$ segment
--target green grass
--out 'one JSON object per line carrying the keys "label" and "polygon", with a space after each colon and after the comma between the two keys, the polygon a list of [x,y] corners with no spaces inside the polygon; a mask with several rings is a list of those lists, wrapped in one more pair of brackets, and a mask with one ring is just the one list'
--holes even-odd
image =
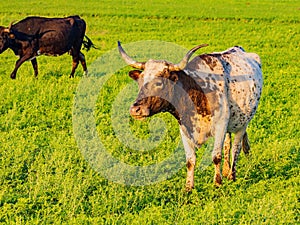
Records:
{"label": "green grass", "polygon": [[[168,180],[146,186],[129,186],[108,181],[85,160],[76,142],[73,129],[72,114],[74,99],[82,77],[82,69],[79,65],[74,79],[68,79],[71,68],[71,57],[67,55],[60,57],[38,57],[40,76],[35,80],[29,61],[20,67],[15,81],[8,78],[17,59],[10,50],[0,55],[0,223],[7,224],[300,224],[300,218],[300,142],[299,110],[300,106],[299,50],[300,36],[300,2],[287,0],[275,1],[268,0],[256,1],[205,1],[193,0],[186,3],[179,1],[75,1],[16,1],[0,2],[0,25],[8,26],[11,21],[20,20],[28,15],[61,16],[77,14],[84,18],[88,25],[87,34],[101,50],[84,51],[89,66],[102,55],[116,47],[118,39],[124,44],[144,40],[157,40],[171,42],[188,49],[203,42],[210,45],[199,52],[222,51],[234,45],[241,45],[248,51],[259,53],[262,59],[264,82],[263,95],[258,110],[248,129],[252,149],[249,159],[242,154],[238,163],[237,182],[224,181],[223,187],[216,189],[213,184],[214,166],[210,165],[204,170],[198,168],[195,173],[195,189],[188,195],[184,190],[186,171],[184,167]],[[96,102],[95,117],[98,134],[110,154],[116,158],[130,165],[146,166],[162,161],[171,154],[179,141],[178,126],[174,118],[166,113],[154,118],[163,120],[166,125],[166,134],[162,142],[154,149],[147,151],[136,151],[127,147],[117,138],[112,125],[113,102],[123,88],[133,83],[127,76],[127,67],[112,76],[104,86]],[[145,122],[131,120],[128,115],[130,130],[139,139],[151,138],[151,118]],[[204,149],[200,149],[197,154],[200,160]],[[136,96],[137,90],[135,85],[132,91]],[[133,100],[129,97],[124,106]]]}

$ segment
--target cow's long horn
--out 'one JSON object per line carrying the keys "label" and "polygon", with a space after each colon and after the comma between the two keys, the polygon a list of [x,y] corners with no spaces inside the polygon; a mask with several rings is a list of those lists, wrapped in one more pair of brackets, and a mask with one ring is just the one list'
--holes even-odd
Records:
{"label": "cow's long horn", "polygon": [[137,62],[134,60],[129,56],[127,54],[122,47],[120,41],[118,41],[118,48],[121,55],[125,62],[129,65],[134,68],[140,69],[144,69],[145,65],[145,63],[139,62]]}
{"label": "cow's long horn", "polygon": [[208,44],[203,44],[199,45],[195,47],[188,51],[188,52],[182,60],[177,64],[170,65],[169,68],[172,71],[178,71],[183,70],[186,66],[190,58],[193,54],[195,52],[199,49],[203,47],[208,46]]}

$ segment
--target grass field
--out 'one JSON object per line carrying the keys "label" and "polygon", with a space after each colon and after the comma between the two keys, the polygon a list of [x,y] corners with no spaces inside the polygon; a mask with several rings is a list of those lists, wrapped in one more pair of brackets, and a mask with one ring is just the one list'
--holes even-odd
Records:
{"label": "grass field", "polygon": [[[11,80],[9,76],[17,59],[10,50],[0,54],[0,224],[7,224],[281,224],[300,224],[300,127],[299,123],[300,95],[299,57],[300,49],[300,2],[296,0],[274,0],[247,1],[243,0],[215,1],[192,0],[187,3],[178,0],[124,1],[68,1],[19,1],[13,0],[0,2],[0,25],[7,26],[12,21],[18,21],[29,15],[36,15],[53,17],[79,14],[87,23],[87,34],[99,49],[84,53],[90,66],[100,57],[115,48],[119,39],[125,44],[139,41],[158,40],[176,44],[188,49],[204,42],[210,45],[198,52],[221,51],[235,45],[240,45],[248,51],[261,55],[264,81],[263,95],[258,110],[248,129],[251,146],[251,154],[248,158],[241,154],[238,162],[237,182],[224,181],[223,187],[216,189],[213,184],[214,167],[210,163],[206,169],[198,168],[195,173],[195,189],[188,195],[184,190],[186,171],[184,167],[167,180],[144,186],[125,185],[106,179],[86,161],[75,137],[73,127],[75,97],[82,78],[82,69],[79,65],[74,79],[68,79],[71,68],[71,57],[67,55],[59,57],[39,57],[39,78],[35,80],[30,62],[24,63],[19,70],[16,80]],[[112,120],[115,100],[123,89],[129,85],[132,94],[127,103],[134,101],[131,97],[137,95],[137,88],[127,75],[129,68],[125,67],[109,78],[103,87],[96,102],[95,119],[97,132],[109,154],[129,165],[144,166],[160,162],[173,152],[180,141],[177,122],[169,114],[162,114],[144,122],[134,121],[126,114],[132,134],[142,142],[151,136],[151,125],[164,121],[166,130],[163,141],[151,150],[135,151],[117,138]],[[204,150],[199,148],[198,159],[202,156]]]}

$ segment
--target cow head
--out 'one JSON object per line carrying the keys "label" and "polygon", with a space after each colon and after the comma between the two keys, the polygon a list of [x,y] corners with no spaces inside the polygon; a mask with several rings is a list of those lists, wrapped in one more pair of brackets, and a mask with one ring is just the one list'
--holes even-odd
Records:
{"label": "cow head", "polygon": [[139,88],[139,93],[137,98],[130,108],[130,114],[136,119],[143,119],[146,117],[148,117],[160,112],[170,112],[174,115],[176,110],[173,102],[174,100],[174,91],[176,88],[180,73],[184,73],[182,71],[186,66],[190,58],[195,51],[202,47],[207,46],[206,44],[200,45],[195,47],[189,51],[181,61],[180,63],[176,64],[171,63],[164,60],[153,60],[151,59],[146,62],[137,62],[132,59],[124,50],[118,41],[118,46],[120,54],[127,64],[134,68],[139,70],[133,70],[129,72],[129,76],[133,79],[138,82]]}
{"label": "cow head", "polygon": [[1,26],[0,27],[0,54],[4,51],[9,47],[9,39],[13,38],[14,36],[11,32],[11,30],[12,22],[8,28]]}

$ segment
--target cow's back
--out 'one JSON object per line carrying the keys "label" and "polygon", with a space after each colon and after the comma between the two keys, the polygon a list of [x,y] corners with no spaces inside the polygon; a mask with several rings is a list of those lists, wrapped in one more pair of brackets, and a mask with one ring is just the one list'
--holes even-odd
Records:
{"label": "cow's back", "polygon": [[62,18],[53,18],[39,17],[33,16],[31,17],[27,17],[12,26],[12,29],[25,34],[28,35],[35,35],[41,32],[44,32],[48,30],[62,30],[60,29],[70,30],[74,27],[78,27],[78,28],[83,34],[85,33],[86,25],[84,21],[78,16],[73,16]]}
{"label": "cow's back", "polygon": [[40,29],[41,25],[43,21],[47,20],[47,18],[39,17],[26,17],[26,18],[13,25],[12,28],[13,30],[24,33],[25,34],[31,35],[35,35]]}
{"label": "cow's back", "polygon": [[220,60],[223,61],[222,63],[226,71],[224,72],[227,74],[229,107],[230,107],[230,118],[228,126],[228,130],[234,132],[242,126],[249,123],[256,111],[260,98],[262,90],[262,80],[261,63],[260,59],[258,55],[254,53],[248,53],[244,51],[238,47],[235,47],[233,52],[229,54],[221,54]]}
{"label": "cow's back", "polygon": [[247,53],[240,47],[234,47],[222,52],[218,52],[209,54],[205,54],[195,57],[189,64],[187,68],[188,73],[194,77],[203,89],[208,98],[212,110],[219,110],[220,107],[224,107],[224,102],[228,102],[228,106],[230,111],[230,116],[228,126],[228,131],[234,132],[248,123],[256,112],[262,89],[262,81],[261,64],[259,56],[254,53]]}
{"label": "cow's back", "polygon": [[85,33],[86,25],[84,21],[78,16],[69,16],[71,17],[59,18],[30,17],[24,19],[12,26],[12,29],[16,35],[21,40],[33,40],[33,39],[37,40],[38,46],[35,47],[39,49],[39,54],[50,55],[61,55],[71,50],[71,48],[76,49],[76,52],[79,52]]}

